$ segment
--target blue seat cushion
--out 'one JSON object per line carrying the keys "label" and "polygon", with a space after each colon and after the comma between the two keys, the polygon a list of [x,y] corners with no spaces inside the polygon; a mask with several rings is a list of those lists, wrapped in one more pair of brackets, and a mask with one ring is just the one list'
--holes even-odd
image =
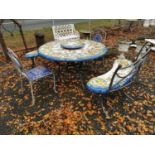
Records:
{"label": "blue seat cushion", "polygon": [[98,86],[96,87],[92,85],[89,83],[87,83],[87,86],[88,90],[94,93],[106,94],[110,92],[108,91],[116,91],[122,88],[123,87],[127,86],[131,83],[132,79],[133,78],[128,78],[130,79],[127,79],[123,81],[119,84],[117,84],[113,85],[111,90],[109,90],[109,86],[101,87],[103,86]]}
{"label": "blue seat cushion", "polygon": [[29,52],[25,54],[25,57],[28,58],[34,58],[38,56],[38,51],[36,49],[35,51]]}
{"label": "blue seat cushion", "polygon": [[[125,78],[121,78],[118,76],[124,77],[130,73],[131,71],[134,72],[134,66],[130,64],[132,64],[132,62],[124,58],[120,58],[120,59],[115,60],[113,66],[111,70],[110,70],[106,73],[96,77],[90,79],[87,84],[87,87],[91,92],[105,94],[109,93],[109,91],[116,91],[120,89],[125,86],[126,86],[131,83],[133,76],[133,74],[131,74]],[[116,75],[113,81],[112,87],[111,89],[113,90],[109,90],[109,85],[110,87],[111,80],[115,71],[119,65],[120,64],[124,67],[131,65],[131,67],[121,70],[118,71],[118,74],[119,76]]]}
{"label": "blue seat cushion", "polygon": [[38,80],[36,79],[42,78],[51,74],[52,74],[52,72],[48,70],[48,69],[43,66],[38,66],[36,67],[31,69],[26,72],[26,74],[29,80],[33,81],[34,80]]}

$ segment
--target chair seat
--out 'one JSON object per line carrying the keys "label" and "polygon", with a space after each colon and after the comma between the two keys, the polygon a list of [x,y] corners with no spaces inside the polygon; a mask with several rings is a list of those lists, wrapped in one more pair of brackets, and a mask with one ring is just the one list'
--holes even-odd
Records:
{"label": "chair seat", "polygon": [[155,51],[155,47],[151,47],[151,50],[154,51]]}
{"label": "chair seat", "polygon": [[34,58],[38,56],[38,52],[39,51],[35,50],[34,51],[26,53],[25,56],[27,58]]}
{"label": "chair seat", "polygon": [[[105,94],[109,92],[109,86],[113,75],[115,71],[119,64],[121,64],[123,68],[124,67],[125,67],[132,64],[132,62],[126,59],[116,59],[114,63],[112,69],[106,73],[97,77],[95,77],[89,80],[87,84],[87,88],[92,92],[96,93],[100,93]],[[124,80],[120,80],[123,78],[115,77],[114,80],[112,87],[112,90],[117,90],[121,87],[126,85],[131,81],[132,77],[133,76],[130,76]],[[117,73],[121,76],[125,76],[129,73],[130,73],[133,68],[131,67],[132,68],[123,69],[125,70],[121,70]],[[119,81],[121,81],[120,83]],[[118,85],[118,81],[119,83]]]}
{"label": "chair seat", "polygon": [[59,41],[60,40],[72,39],[76,39],[77,38],[78,40],[79,36],[75,35],[69,35],[67,36],[59,37]]}
{"label": "chair seat", "polygon": [[34,81],[32,80],[36,80],[49,75],[52,74],[52,71],[50,71],[46,68],[43,66],[38,66],[36,67],[31,69],[26,72],[26,74],[29,80]]}

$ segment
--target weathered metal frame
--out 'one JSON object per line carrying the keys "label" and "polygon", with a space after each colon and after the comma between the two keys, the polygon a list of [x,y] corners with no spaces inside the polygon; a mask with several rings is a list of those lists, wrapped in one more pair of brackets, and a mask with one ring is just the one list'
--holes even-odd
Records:
{"label": "weathered metal frame", "polygon": [[[27,43],[26,42],[22,28],[22,26],[18,21],[14,19],[10,19],[12,22],[18,26],[19,30],[23,43],[25,47],[25,51],[28,51]],[[3,52],[6,58],[6,60],[9,60],[9,58],[7,54],[7,46],[4,39],[3,34],[0,28],[0,43],[2,47]],[[0,19],[0,26],[3,24],[4,20],[5,19]]]}
{"label": "weathered metal frame", "polygon": [[[105,100],[107,101],[107,97],[109,93],[111,93],[117,91],[121,91],[123,95],[124,95],[130,99],[130,100],[134,100],[133,99],[130,95],[126,94],[123,90],[123,88],[130,87],[131,87],[131,84],[136,81],[137,78],[141,67],[146,58],[150,51],[152,46],[152,44],[146,42],[142,47],[137,55],[136,59],[135,60],[132,64],[132,65],[127,66],[122,68],[122,66],[120,65],[117,67],[113,75],[109,86],[109,90],[108,94],[105,94],[102,95],[101,101],[100,103],[104,113],[106,117],[106,118],[110,118],[110,117],[105,107],[104,108],[104,104],[106,104],[106,102],[103,103],[104,99]],[[118,89],[117,90],[113,89],[112,88],[114,82],[114,78],[117,76],[121,78],[123,78],[116,84],[118,84],[128,77],[131,76],[132,74],[132,78],[130,82],[125,85],[124,85]],[[121,70],[126,69],[131,67],[133,67],[132,71],[125,76],[123,77],[118,74],[119,70]],[[145,47],[146,48],[146,52],[140,59],[139,57]]]}
{"label": "weathered metal frame", "polygon": [[[17,69],[18,72],[20,76],[21,82],[21,88],[23,88],[23,77],[27,79],[30,85],[32,100],[32,105],[36,104],[35,103],[35,100],[33,87],[33,83],[36,81],[40,80],[41,78],[36,79],[38,80],[33,80],[29,79],[29,78],[26,74],[23,66],[21,62],[16,55],[12,50],[8,48],[7,50],[7,54],[14,64],[16,69]],[[57,93],[56,86],[56,80],[54,72],[52,70],[51,74],[46,75],[43,77],[42,78],[49,76],[50,78],[53,78],[54,83],[54,87],[53,89],[55,93]],[[52,74],[52,77],[51,76]]]}

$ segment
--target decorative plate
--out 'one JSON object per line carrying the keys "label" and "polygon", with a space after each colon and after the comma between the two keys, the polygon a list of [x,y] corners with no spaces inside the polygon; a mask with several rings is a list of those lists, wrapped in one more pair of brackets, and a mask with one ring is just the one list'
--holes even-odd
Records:
{"label": "decorative plate", "polygon": [[97,33],[97,34],[94,35],[93,39],[98,42],[102,42],[103,38],[102,35]]}
{"label": "decorative plate", "polygon": [[85,44],[78,41],[68,41],[61,44],[62,49],[63,48],[68,49],[78,49],[83,48]]}

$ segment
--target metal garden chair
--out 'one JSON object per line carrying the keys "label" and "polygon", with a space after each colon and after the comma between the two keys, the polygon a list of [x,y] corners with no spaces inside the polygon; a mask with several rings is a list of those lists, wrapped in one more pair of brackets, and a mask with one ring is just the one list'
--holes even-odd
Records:
{"label": "metal garden chair", "polygon": [[[148,54],[150,51],[152,44],[146,42],[140,50],[137,56],[135,61],[133,62],[124,58],[117,59],[114,63],[112,69],[108,72],[100,76],[96,77],[93,78],[88,81],[87,86],[88,90],[89,90],[94,93],[98,94],[102,94],[102,99],[101,104],[103,111],[107,117],[107,118],[109,117],[108,113],[105,108],[104,105],[107,102],[103,103],[104,99],[107,101],[107,95],[111,93],[116,91],[123,90],[123,88],[131,86],[131,84],[137,80],[138,74],[140,69],[142,65],[146,59]],[[121,92],[129,98],[132,99],[130,96],[123,91]]]}
{"label": "metal garden chair", "polygon": [[60,40],[73,39],[79,39],[80,37],[80,36],[79,32],[75,29],[74,24],[69,24],[65,25],[62,25],[52,26],[53,33],[55,41],[56,40]]}
{"label": "metal garden chair", "polygon": [[34,82],[40,79],[45,77],[53,75],[52,76],[52,77],[54,81],[54,88],[53,88],[55,93],[57,93],[56,89],[55,76],[53,72],[48,70],[48,69],[43,66],[38,66],[33,68],[29,70],[25,70],[21,62],[17,56],[12,50],[8,48],[8,52],[7,50],[8,55],[13,63],[19,74],[21,79],[21,87],[23,87],[23,82],[22,78],[24,77],[25,78],[29,81],[31,91],[32,101],[33,106],[35,103],[35,99],[33,91],[33,82]]}

